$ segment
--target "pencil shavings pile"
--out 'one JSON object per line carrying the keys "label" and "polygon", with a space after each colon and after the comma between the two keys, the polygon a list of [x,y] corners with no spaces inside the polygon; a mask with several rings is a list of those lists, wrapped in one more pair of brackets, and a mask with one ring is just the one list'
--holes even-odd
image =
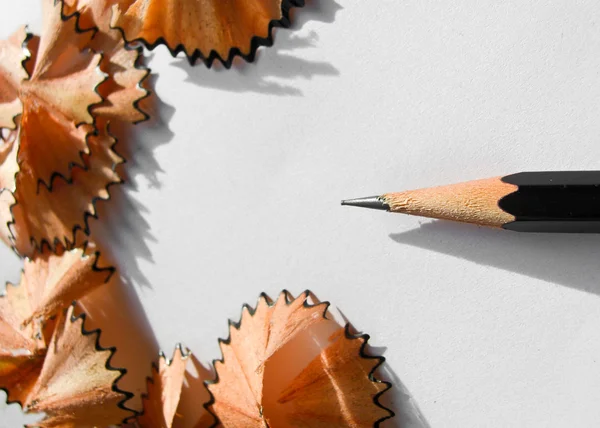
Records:
{"label": "pencil shavings pile", "polygon": [[[349,325],[343,327],[328,316],[328,303],[311,303],[316,299],[308,290],[296,299],[284,290],[275,302],[263,293],[254,309],[244,305],[239,323],[230,323],[230,338],[219,341],[223,358],[214,362],[214,373],[209,373],[190,352],[177,347],[171,360],[162,355],[152,365],[151,376],[141,388],[132,375],[123,380],[127,368],[145,366],[141,349],[131,337],[139,332],[125,307],[123,284],[104,250],[100,251],[88,224],[89,217],[96,217],[96,201],[110,199],[109,186],[122,183],[119,166],[125,161],[115,150],[116,143],[127,143],[129,126],[149,118],[148,69],[143,66],[142,47],[131,47],[139,41],[151,49],[162,42],[174,55],[184,51],[191,64],[200,57],[209,68],[216,59],[229,69],[237,55],[252,62],[259,46],[273,44],[272,28],[289,26],[290,8],[304,5],[304,0],[42,0],[43,23],[40,37],[22,28],[0,44],[0,237],[24,259],[20,285],[9,284],[0,299],[0,389],[6,390],[9,402],[19,402],[25,412],[45,414],[38,427],[91,427],[123,424],[142,428],[263,427],[289,427],[374,426],[395,415],[378,401],[391,385],[375,378],[375,372],[385,359],[367,354],[368,335],[351,335]],[[105,337],[119,344],[119,350],[100,346],[100,330],[87,331],[86,324],[103,328]],[[129,400],[140,395],[144,385],[148,388],[138,407]],[[113,367],[112,360],[124,362],[124,370]]]}
{"label": "pencil shavings pile", "polygon": [[[135,122],[147,118],[135,105],[148,94],[140,85],[148,71],[138,69],[136,64],[140,52],[125,49],[124,44],[105,46],[103,33],[92,29],[85,31],[79,29],[76,15],[62,20],[60,1],[43,0],[44,19],[41,37],[33,36],[22,29],[0,45],[1,64],[0,69],[0,126],[5,129],[1,143],[0,219],[2,223],[0,237],[23,255],[30,255],[46,243],[52,248],[59,244],[71,248],[76,241],[76,233],[79,229],[88,235],[87,217],[96,215],[95,201],[109,198],[108,187],[122,181],[114,169],[123,161],[113,150],[116,141],[109,131],[109,120]],[[102,47],[113,47],[107,53]]]}
{"label": "pencil shavings pile", "polygon": [[0,298],[0,388],[7,392],[9,402],[19,402],[28,413],[44,412],[47,417],[38,425],[46,427],[68,426],[67,423],[79,426],[96,423],[108,424],[120,422],[135,414],[121,406],[131,396],[118,390],[116,384],[124,372],[110,367],[110,360],[115,350],[104,350],[99,345],[99,332],[87,332],[84,327],[84,316],[75,317],[70,302],[105,284],[113,272],[112,268],[99,267],[100,253],[87,254],[83,248],[54,254],[48,251],[31,260],[26,260],[19,286],[7,285],[5,296]]}
{"label": "pencil shavings pile", "polygon": [[374,378],[373,374],[384,358],[367,356],[363,351],[369,336],[353,336],[343,327],[326,317],[328,303],[308,304],[309,291],[295,299],[285,290],[274,303],[263,293],[255,309],[245,306],[239,323],[230,323],[230,338],[220,342],[223,359],[214,363],[218,379],[207,387],[214,398],[207,408],[217,416],[224,427],[301,427],[372,426],[393,416],[392,412],[381,405],[377,398],[392,385]]}
{"label": "pencil shavings pile", "polygon": [[[198,428],[215,426],[232,427],[290,427],[375,426],[395,414],[379,403],[380,396],[391,387],[389,383],[377,380],[374,375],[384,358],[369,356],[365,351],[368,335],[351,335],[348,324],[345,328],[326,316],[328,303],[310,304],[311,293],[307,291],[295,299],[284,290],[275,303],[266,294],[261,295],[255,310],[245,304],[239,323],[230,322],[230,338],[220,341],[223,358],[214,362],[216,380],[203,382],[208,386],[196,391],[182,390],[192,354],[178,346],[170,360],[161,355],[148,382],[148,391],[143,402],[143,413],[136,418],[137,425],[143,428],[162,427],[193,427]],[[209,412],[192,415],[190,409],[206,408]],[[206,400],[202,400],[205,391],[210,393]]]}

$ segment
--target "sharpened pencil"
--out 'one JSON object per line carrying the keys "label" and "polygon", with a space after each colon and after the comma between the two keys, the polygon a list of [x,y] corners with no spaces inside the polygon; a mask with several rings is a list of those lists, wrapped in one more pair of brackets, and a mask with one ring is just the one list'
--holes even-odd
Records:
{"label": "sharpened pencil", "polygon": [[385,194],[366,198],[350,199],[342,201],[342,205],[355,206],[431,218],[455,221],[524,232],[567,233],[600,233],[600,171],[559,171],[557,172],[527,172],[443,186]]}

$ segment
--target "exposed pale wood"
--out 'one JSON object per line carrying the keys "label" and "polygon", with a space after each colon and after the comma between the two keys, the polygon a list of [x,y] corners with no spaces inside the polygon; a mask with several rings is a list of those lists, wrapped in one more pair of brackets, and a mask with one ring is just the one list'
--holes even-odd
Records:
{"label": "exposed pale wood", "polygon": [[456,184],[395,193],[389,193],[382,196],[383,200],[390,205],[390,211],[425,217],[471,223],[483,226],[500,227],[504,224],[514,221],[514,217],[499,208],[498,201],[503,197],[517,190],[517,186],[502,182],[499,177],[479,180]]}

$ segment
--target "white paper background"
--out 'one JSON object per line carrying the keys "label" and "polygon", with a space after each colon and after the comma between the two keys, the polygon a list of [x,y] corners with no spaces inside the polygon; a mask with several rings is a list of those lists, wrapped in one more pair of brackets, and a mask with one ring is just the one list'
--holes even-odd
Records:
{"label": "white paper background", "polygon": [[[183,59],[172,59],[163,47],[155,50],[151,63],[166,125],[161,131],[142,125],[126,206],[136,210],[110,217],[125,224],[114,246],[136,288],[159,344],[168,354],[180,340],[205,363],[219,356],[217,338],[227,336],[227,318],[238,319],[242,303],[254,303],[261,290],[274,296],[284,287],[296,294],[307,288],[342,311],[359,329],[372,335],[372,345],[384,348],[389,365],[406,390],[394,396],[395,410],[408,427],[597,427],[600,421],[600,236],[551,236],[518,234],[341,207],[339,199],[532,170],[600,169],[600,8],[596,0],[404,1],[316,0],[296,15],[294,31],[277,31],[275,47],[261,51],[257,63],[227,71],[188,67]],[[38,0],[2,2],[0,33],[4,38],[21,23],[29,22],[39,30]],[[1,278],[17,280],[20,262],[2,248]],[[0,409],[0,426],[17,426],[21,419],[17,408]]]}

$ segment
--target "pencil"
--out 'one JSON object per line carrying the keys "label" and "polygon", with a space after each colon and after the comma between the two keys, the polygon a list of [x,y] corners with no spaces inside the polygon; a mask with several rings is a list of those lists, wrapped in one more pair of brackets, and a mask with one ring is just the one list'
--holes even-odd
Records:
{"label": "pencil", "polygon": [[554,172],[524,172],[510,175],[429,188],[384,194],[379,196],[346,200],[342,201],[342,205],[355,206],[431,218],[455,221],[522,232],[567,233],[600,233],[600,171],[558,171]]}

